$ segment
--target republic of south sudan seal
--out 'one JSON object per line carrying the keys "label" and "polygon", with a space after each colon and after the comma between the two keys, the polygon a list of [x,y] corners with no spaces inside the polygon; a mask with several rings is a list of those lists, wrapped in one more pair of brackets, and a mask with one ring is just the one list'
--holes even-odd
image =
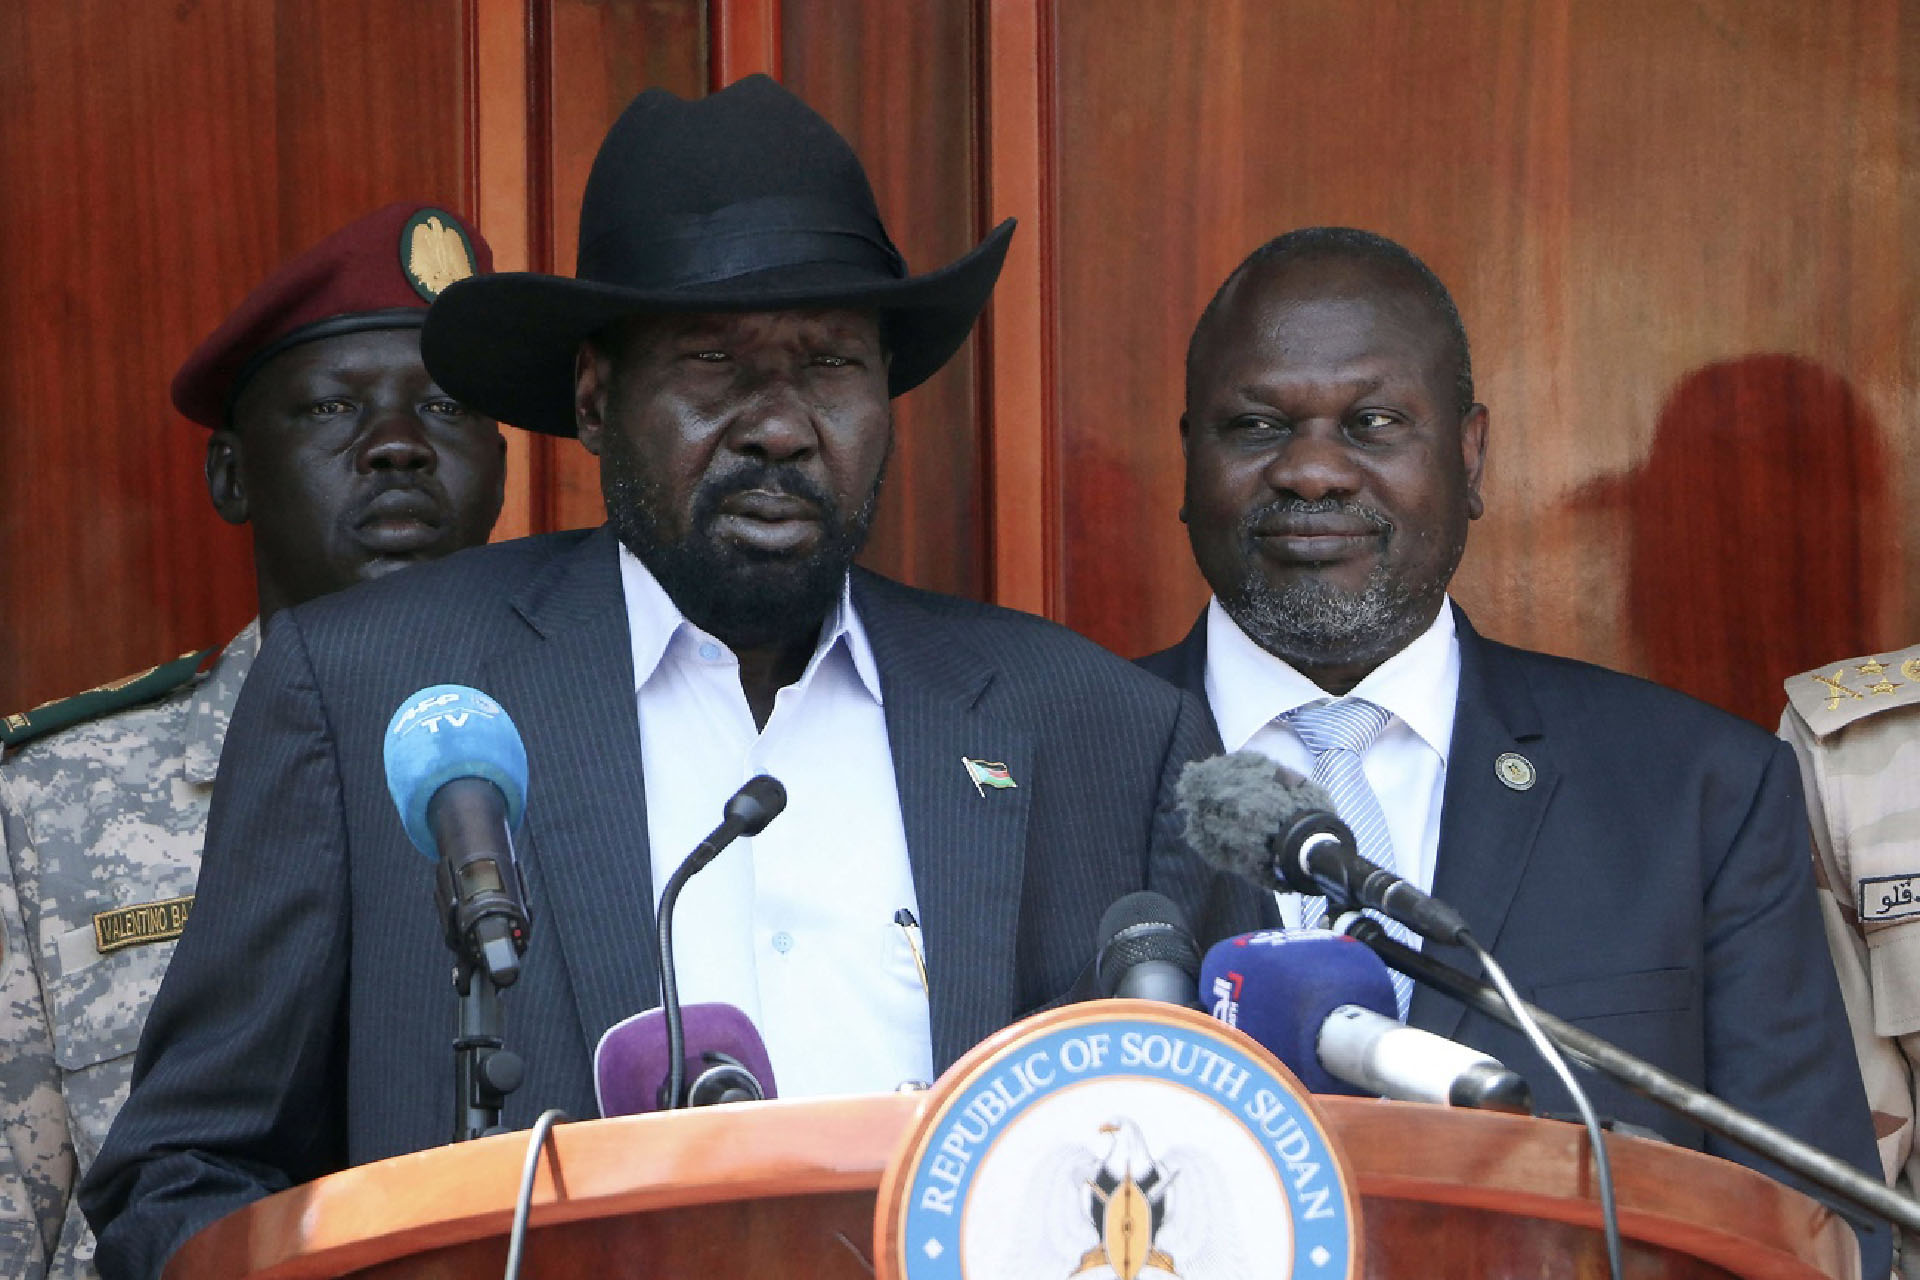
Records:
{"label": "republic of south sudan seal", "polygon": [[875,1259],[882,1280],[1336,1280],[1361,1275],[1356,1199],[1344,1167],[1305,1090],[1285,1068],[1250,1039],[1198,1012],[1143,1001],[1100,1001],[1045,1013],[996,1035],[969,1054],[936,1086],[882,1180],[876,1217]]}

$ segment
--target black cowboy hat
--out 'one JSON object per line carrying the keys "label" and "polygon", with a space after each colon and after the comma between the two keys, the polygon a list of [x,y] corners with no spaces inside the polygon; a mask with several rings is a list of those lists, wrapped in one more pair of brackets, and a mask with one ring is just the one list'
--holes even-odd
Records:
{"label": "black cowboy hat", "polygon": [[504,272],[451,285],[433,304],[421,336],[423,362],[441,387],[479,412],[531,430],[573,436],[574,357],[580,342],[620,318],[637,314],[851,307],[877,311],[890,357],[889,392],[896,397],[933,375],[965,341],[997,278],[1014,228],[1010,218],[960,260],[922,276],[911,276],[880,221],[870,184],[852,148],[822,117],[774,81],[756,74],[706,98],[688,101],[658,88],[637,96],[614,124],[596,156],[583,196],[576,277]]}

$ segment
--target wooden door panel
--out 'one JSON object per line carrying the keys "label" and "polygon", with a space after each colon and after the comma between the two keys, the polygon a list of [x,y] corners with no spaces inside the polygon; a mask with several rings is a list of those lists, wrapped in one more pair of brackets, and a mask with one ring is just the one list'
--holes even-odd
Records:
{"label": "wooden door panel", "polygon": [[464,14],[460,0],[215,0],[190,6],[90,2],[0,6],[0,279],[0,330],[8,335],[0,389],[0,710],[19,710],[228,638],[256,608],[248,540],[214,516],[200,475],[206,434],[173,413],[166,388],[178,364],[268,270],[321,235],[378,204],[409,196],[465,205]]}

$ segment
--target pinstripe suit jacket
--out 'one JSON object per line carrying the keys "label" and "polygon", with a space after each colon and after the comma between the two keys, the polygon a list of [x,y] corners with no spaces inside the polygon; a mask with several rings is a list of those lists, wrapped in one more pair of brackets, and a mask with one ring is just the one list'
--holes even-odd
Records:
{"label": "pinstripe suit jacket", "polygon": [[[1877,1177],[1879,1168],[1872,1126],[1815,903],[1805,813],[1792,754],[1771,735],[1684,695],[1618,672],[1487,641],[1455,610],[1462,669],[1443,802],[1433,893],[1458,908],[1529,1000]],[[1573,1103],[1522,1036],[1431,989],[1418,989],[1409,1012],[1409,1024],[1470,1044],[1501,1059],[1528,1079],[1542,1110],[1569,1114]],[[1685,1144],[1778,1174],[1767,1162],[1603,1078],[1581,1072],[1597,1109]],[[1183,641],[1139,664],[1205,698],[1205,614]],[[1883,1224],[1862,1236],[1864,1276],[1885,1276],[1890,1238]],[[1494,770],[1503,752],[1521,755],[1535,768],[1531,786],[1514,790]],[[1428,947],[1431,953],[1471,972],[1476,967],[1462,947]]]}
{"label": "pinstripe suit jacket", "polygon": [[[482,547],[277,616],[236,712],[213,807],[197,905],[141,1042],[133,1094],[82,1192],[107,1275],[152,1275],[190,1232],[250,1199],[340,1168],[449,1140],[455,1005],[426,862],[407,842],[384,786],[382,743],[388,716],[414,690],[437,681],[473,684],[511,710],[529,750],[530,790],[520,846],[534,920],[522,980],[504,996],[507,1043],[527,1060],[528,1076],[507,1107],[507,1123],[522,1127],[547,1106],[594,1116],[591,1050],[606,1026],[656,1002],[646,813],[629,641],[613,537],[605,529]],[[881,671],[888,733],[929,960],[933,1050],[942,1069],[985,1035],[1067,992],[1091,955],[1102,911],[1124,893],[1151,886],[1183,904],[1204,940],[1268,920],[1265,897],[1206,873],[1171,837],[1169,791],[1179,764],[1218,745],[1200,704],[1050,622],[919,591],[856,571],[853,594]],[[960,757],[1004,759],[1019,787],[978,793]]]}

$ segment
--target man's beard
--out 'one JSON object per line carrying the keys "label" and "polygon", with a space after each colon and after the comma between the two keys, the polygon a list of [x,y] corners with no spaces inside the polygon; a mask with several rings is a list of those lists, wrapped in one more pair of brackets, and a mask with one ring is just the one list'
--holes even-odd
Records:
{"label": "man's beard", "polygon": [[1297,668],[1376,665],[1404,647],[1431,623],[1464,549],[1464,536],[1459,534],[1441,572],[1425,581],[1409,581],[1403,569],[1381,558],[1358,593],[1344,589],[1323,578],[1306,573],[1278,586],[1263,573],[1254,530],[1276,516],[1338,513],[1363,519],[1377,527],[1383,539],[1406,535],[1381,512],[1353,503],[1280,499],[1251,511],[1241,523],[1240,579],[1216,591],[1227,615],[1257,644]]}
{"label": "man's beard", "polygon": [[[848,570],[867,540],[876,510],[885,461],[862,505],[850,517],[843,515],[831,495],[797,468],[747,460],[726,473],[704,479],[694,494],[690,532],[675,542],[661,532],[668,499],[655,478],[647,474],[623,434],[609,431],[602,453],[602,487],[610,523],[622,543],[647,567],[688,621],[739,651],[799,640],[815,632],[838,601]],[[720,504],[731,495],[756,490],[787,494],[810,502],[822,520],[821,539],[805,554],[770,553],[723,542],[712,533]]]}

